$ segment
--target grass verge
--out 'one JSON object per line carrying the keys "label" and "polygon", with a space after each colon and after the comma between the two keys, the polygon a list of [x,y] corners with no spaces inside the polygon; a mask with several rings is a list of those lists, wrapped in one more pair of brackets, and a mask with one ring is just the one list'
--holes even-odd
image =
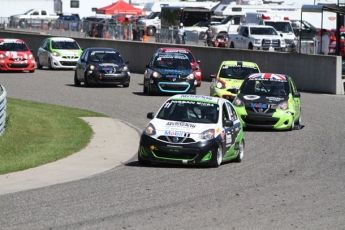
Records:
{"label": "grass verge", "polygon": [[106,115],[90,111],[29,101],[7,98],[6,122],[5,131],[0,138],[0,175],[12,172],[19,171],[45,164],[68,156],[84,148],[89,142],[93,134],[92,128],[83,120],[79,117],[106,117]]}

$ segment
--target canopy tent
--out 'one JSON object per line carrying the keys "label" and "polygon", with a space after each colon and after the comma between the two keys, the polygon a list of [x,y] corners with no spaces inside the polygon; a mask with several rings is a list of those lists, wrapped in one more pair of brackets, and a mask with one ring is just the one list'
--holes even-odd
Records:
{"label": "canopy tent", "polygon": [[122,0],[118,0],[120,1],[115,2],[110,5],[103,7],[99,8],[96,10],[96,14],[101,14],[120,15],[145,15],[145,12],[141,9],[137,8],[130,4],[129,4]]}

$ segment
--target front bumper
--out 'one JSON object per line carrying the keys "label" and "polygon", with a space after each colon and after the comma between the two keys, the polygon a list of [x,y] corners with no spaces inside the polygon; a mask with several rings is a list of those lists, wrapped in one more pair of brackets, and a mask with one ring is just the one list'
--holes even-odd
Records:
{"label": "front bumper", "polygon": [[0,60],[0,71],[31,71],[35,70],[36,65],[36,61],[33,59],[29,61],[23,61],[19,62],[9,61]]}
{"label": "front bumper", "polygon": [[191,80],[181,81],[162,81],[159,79],[152,79],[152,77],[149,81],[150,87],[150,91],[157,93],[195,93],[196,91],[196,81],[195,79]]}
{"label": "front bumper", "polygon": [[61,57],[51,56],[51,66],[55,69],[69,69],[73,68],[74,69],[76,68],[76,64],[79,58],[80,57],[75,57],[70,59],[68,58]]}
{"label": "front bumper", "polygon": [[221,89],[215,88],[214,90],[213,88],[211,95],[212,93],[211,97],[212,96],[223,98],[228,100],[232,103],[235,98],[236,98],[238,89]]}
{"label": "front bumper", "polygon": [[291,128],[292,124],[293,121],[294,123],[294,118],[293,114],[289,111],[275,110],[277,111],[272,114],[274,115],[262,114],[248,115],[248,114],[244,107],[237,107],[235,106],[237,112],[240,120],[243,126],[243,127],[254,128],[266,129],[283,130],[287,130]]}
{"label": "front bumper", "polygon": [[113,73],[115,74],[106,74],[99,71],[89,71],[88,74],[90,81],[90,83],[94,84],[103,85],[121,85],[130,83],[130,74],[128,71]]}
{"label": "front bumper", "polygon": [[185,144],[178,144],[166,142],[153,138],[143,133],[141,136],[138,153],[142,159],[146,160],[179,164],[187,164],[208,165],[212,165],[216,159],[216,155],[219,144],[217,139],[214,139],[201,142],[197,142]]}

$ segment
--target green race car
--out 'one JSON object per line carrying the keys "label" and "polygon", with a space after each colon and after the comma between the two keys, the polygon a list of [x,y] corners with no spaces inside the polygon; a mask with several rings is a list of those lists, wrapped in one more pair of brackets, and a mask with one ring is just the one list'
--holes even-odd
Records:
{"label": "green race car", "polygon": [[243,61],[227,61],[223,61],[220,66],[217,74],[210,74],[212,81],[210,88],[210,96],[212,96],[224,98],[232,102],[235,97],[236,97],[238,90],[242,83],[245,77],[251,74],[256,73],[260,73],[260,69],[256,63]]}
{"label": "green race car", "polygon": [[287,75],[268,73],[257,73],[246,77],[240,88],[237,96],[233,102],[233,104],[237,112],[243,127],[259,128],[281,130],[292,130],[301,128],[301,106],[300,95],[292,78]]}

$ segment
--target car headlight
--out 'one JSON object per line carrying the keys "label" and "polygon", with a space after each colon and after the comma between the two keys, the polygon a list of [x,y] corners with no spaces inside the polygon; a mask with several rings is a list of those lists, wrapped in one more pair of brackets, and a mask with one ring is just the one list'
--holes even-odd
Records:
{"label": "car headlight", "polygon": [[123,66],[125,67],[122,67],[122,71],[128,71],[128,67],[127,66]]}
{"label": "car headlight", "polygon": [[6,59],[6,55],[4,54],[0,54],[0,58],[4,59],[5,57]]}
{"label": "car headlight", "polygon": [[57,57],[61,55],[57,52],[53,52],[52,55]]}
{"label": "car headlight", "polygon": [[94,65],[90,65],[89,69],[90,67],[90,70],[94,70],[95,68],[95,66]]}
{"label": "car headlight", "polygon": [[152,76],[156,78],[161,78],[162,77],[161,74],[158,73],[158,72],[154,72],[153,71]]}
{"label": "car headlight", "polygon": [[31,53],[28,57],[28,59],[30,59],[34,58],[34,57]]}
{"label": "car headlight", "polygon": [[285,110],[289,109],[288,108],[288,102],[286,101],[281,102],[278,106],[278,109]]}
{"label": "car headlight", "polygon": [[155,135],[156,133],[155,127],[150,123],[149,123],[145,129],[145,134],[150,135]]}
{"label": "car headlight", "polygon": [[234,105],[240,107],[244,106],[245,104],[244,103],[240,98],[236,97],[233,102]]}
{"label": "car headlight", "polygon": [[201,133],[200,133],[198,137],[199,137],[199,139],[207,140],[215,138],[214,137],[215,131],[214,129],[211,129],[204,131]]}
{"label": "car headlight", "polygon": [[194,73],[193,75],[192,73],[188,75],[187,78],[189,80],[193,80],[195,78]]}
{"label": "car headlight", "polygon": [[281,45],[285,45],[285,40],[282,39],[281,41]]}
{"label": "car headlight", "polygon": [[218,81],[216,87],[220,89],[224,89],[225,87],[225,83],[220,81]]}
{"label": "car headlight", "polygon": [[254,44],[260,44],[261,43],[261,39],[254,39]]}

